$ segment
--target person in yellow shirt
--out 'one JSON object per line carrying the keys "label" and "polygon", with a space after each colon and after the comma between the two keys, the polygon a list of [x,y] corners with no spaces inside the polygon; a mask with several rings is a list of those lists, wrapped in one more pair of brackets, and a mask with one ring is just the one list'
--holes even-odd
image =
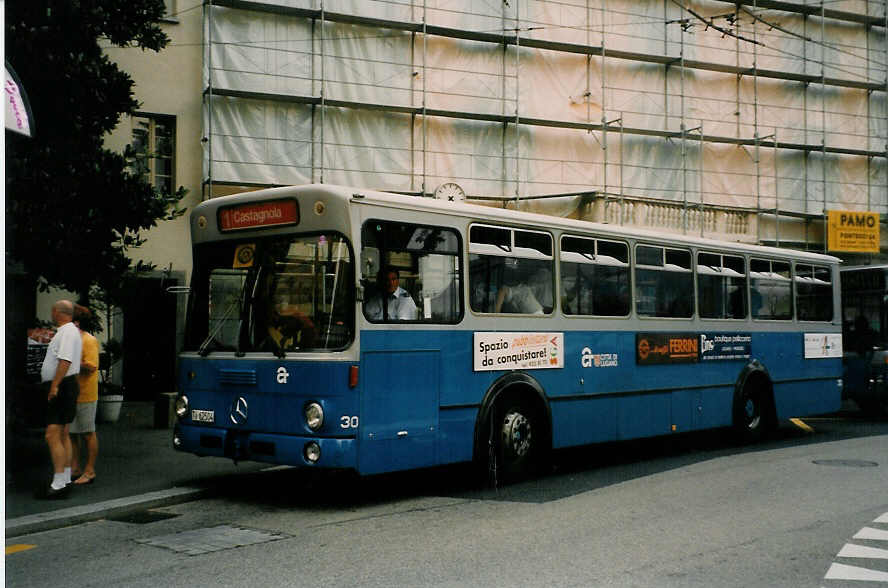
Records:
{"label": "person in yellow shirt", "polygon": [[[73,321],[80,330],[82,341],[82,351],[80,369],[78,377],[79,392],[76,415],[69,429],[72,439],[72,456],[71,467],[73,484],[78,485],[91,484],[96,478],[95,466],[98,453],[98,440],[96,432],[96,415],[98,396],[98,382],[99,344],[95,337],[81,328],[81,321],[86,322],[92,314],[85,306],[75,305]],[[81,438],[85,441],[87,452],[86,464],[81,473],[80,466],[80,453]]]}

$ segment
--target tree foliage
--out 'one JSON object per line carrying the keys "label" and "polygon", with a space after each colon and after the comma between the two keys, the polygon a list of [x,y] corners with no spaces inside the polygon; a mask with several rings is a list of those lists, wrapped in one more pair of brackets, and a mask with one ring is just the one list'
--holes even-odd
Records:
{"label": "tree foliage", "polygon": [[6,59],[16,70],[31,103],[35,133],[31,139],[7,135],[6,183],[7,255],[37,280],[41,287],[58,286],[87,295],[91,285],[113,286],[125,273],[147,267],[129,258],[130,251],[145,242],[143,233],[161,221],[174,218],[185,212],[177,207],[185,192],[182,187],[173,194],[161,193],[129,167],[131,153],[116,153],[104,148],[102,139],[117,125],[122,115],[133,113],[139,106],[133,95],[133,80],[105,56],[99,43],[159,52],[170,41],[158,24],[164,13],[164,0],[31,0],[6,3],[5,27]]}

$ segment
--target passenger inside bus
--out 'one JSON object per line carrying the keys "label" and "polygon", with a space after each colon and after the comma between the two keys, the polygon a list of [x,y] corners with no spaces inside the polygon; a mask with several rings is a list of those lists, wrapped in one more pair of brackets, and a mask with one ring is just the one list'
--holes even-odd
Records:
{"label": "passenger inside bus", "polygon": [[316,331],[314,325],[308,316],[298,311],[295,306],[291,306],[281,311],[272,309],[271,316],[268,325],[268,335],[264,347],[273,350],[289,351],[299,349],[309,348],[313,346]]}
{"label": "passenger inside bus", "polygon": [[314,324],[309,316],[299,310],[298,305],[291,303],[291,296],[297,285],[292,280],[276,279],[274,274],[270,274],[266,281],[272,283],[269,295],[260,299],[265,300],[265,337],[258,347],[263,350],[275,353],[310,348],[314,345],[317,332]]}
{"label": "passenger inside bus", "polygon": [[400,274],[398,269],[392,266],[388,266],[379,273],[378,282],[379,293],[370,298],[364,305],[364,312],[368,319],[378,321],[401,320],[418,320],[418,309],[410,293],[400,286]]}
{"label": "passenger inside bus", "polygon": [[[526,283],[522,280],[521,275],[516,269],[506,270],[505,283],[498,292],[495,308],[496,313],[544,314],[544,308],[534,291],[536,286],[537,290],[541,289],[545,290],[546,285],[545,276],[537,274]],[[551,300],[551,280],[549,280],[548,286],[549,296]]]}

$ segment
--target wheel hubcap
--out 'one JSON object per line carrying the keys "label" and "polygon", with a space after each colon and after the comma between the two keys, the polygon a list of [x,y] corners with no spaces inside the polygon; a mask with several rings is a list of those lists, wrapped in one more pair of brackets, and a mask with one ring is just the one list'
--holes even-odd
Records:
{"label": "wheel hubcap", "polygon": [[747,425],[749,429],[755,429],[758,425],[760,420],[760,416],[758,413],[756,402],[753,398],[748,397],[746,400],[745,409],[747,420]]}
{"label": "wheel hubcap", "polygon": [[502,435],[503,447],[516,456],[521,457],[525,456],[530,451],[532,444],[532,434],[530,421],[525,416],[518,412],[509,412],[505,417],[503,422]]}

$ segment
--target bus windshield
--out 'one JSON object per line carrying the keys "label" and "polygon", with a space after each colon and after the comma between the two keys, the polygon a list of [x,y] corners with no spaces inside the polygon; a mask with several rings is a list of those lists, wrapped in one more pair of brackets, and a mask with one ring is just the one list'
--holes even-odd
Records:
{"label": "bus windshield", "polygon": [[341,235],[329,233],[310,235],[289,235],[270,238],[210,243],[196,247],[191,301],[185,348],[205,355],[214,351],[253,352],[272,352],[280,356],[289,351],[321,351],[345,348],[352,340],[354,331],[354,270],[348,241]]}

